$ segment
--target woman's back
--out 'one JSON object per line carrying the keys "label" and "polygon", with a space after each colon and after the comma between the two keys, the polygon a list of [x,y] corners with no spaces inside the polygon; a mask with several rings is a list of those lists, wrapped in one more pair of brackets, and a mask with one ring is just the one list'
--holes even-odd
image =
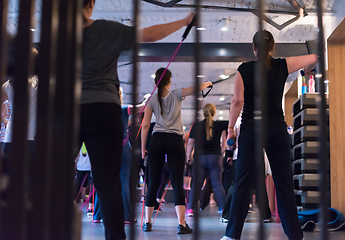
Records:
{"label": "woman's back", "polygon": [[[284,59],[271,59],[271,69],[267,73],[267,110],[268,118],[273,120],[284,121],[284,117],[282,107],[282,100],[285,83],[287,76],[289,75],[286,60]],[[244,88],[244,109],[242,117],[242,122],[244,124],[250,120],[254,119],[255,103],[255,94],[259,94],[255,92],[256,64],[257,62],[254,61],[250,62],[244,63],[237,69],[241,74],[243,80]]]}
{"label": "woman's back", "polygon": [[199,145],[197,145],[197,149],[198,154],[203,155],[208,155],[215,154],[219,155],[221,154],[221,150],[220,141],[222,132],[227,130],[228,122],[229,121],[213,121],[212,130],[212,136],[209,141],[207,138],[206,132],[205,130],[206,120],[197,123],[193,126],[189,137],[195,139],[197,136],[197,132],[201,133],[200,134],[199,136],[201,140]]}
{"label": "woman's back", "polygon": [[118,89],[120,85],[117,72],[117,64],[121,51],[129,50],[132,44],[134,37],[134,29],[132,28],[116,22],[103,20],[96,20],[89,26],[84,28],[82,57],[82,94],[81,103],[106,102],[120,104]]}
{"label": "woman's back", "polygon": [[158,132],[177,133],[175,134],[183,135],[184,133],[182,121],[181,110],[181,104],[183,99],[182,94],[182,89],[175,89],[168,94],[165,98],[162,98],[162,115],[161,112],[161,108],[158,99],[158,94],[154,94],[148,104],[148,105],[152,110],[155,115],[156,119],[156,124],[154,128],[153,133]]}

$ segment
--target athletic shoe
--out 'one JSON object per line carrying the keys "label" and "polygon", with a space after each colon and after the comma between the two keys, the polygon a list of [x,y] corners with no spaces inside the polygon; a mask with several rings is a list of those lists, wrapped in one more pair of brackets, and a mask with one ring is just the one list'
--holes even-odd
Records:
{"label": "athletic shoe", "polygon": [[219,220],[219,222],[227,223],[228,221],[228,219],[221,217]]}
{"label": "athletic shoe", "polygon": [[93,222],[96,223],[101,223],[101,220],[97,220],[93,219]]}
{"label": "athletic shoe", "polygon": [[[155,213],[157,212],[158,208],[156,208],[152,211]],[[159,212],[162,212],[162,208],[159,208]]]}
{"label": "athletic shoe", "polygon": [[249,213],[255,213],[255,209],[253,207],[249,207],[248,212]]}
{"label": "athletic shoe", "polygon": [[148,223],[143,224],[143,231],[146,232],[151,232],[152,230],[152,224],[150,222],[146,222]]}
{"label": "athletic shoe", "polygon": [[178,226],[178,230],[177,234],[189,234],[193,232],[193,231],[186,222],[185,226],[181,225]]}
{"label": "athletic shoe", "polygon": [[189,217],[193,217],[193,209],[189,209],[186,211],[186,215]]}
{"label": "athletic shoe", "polygon": [[88,217],[92,216],[93,212],[92,209],[87,209],[87,215]]}
{"label": "athletic shoe", "polygon": [[131,220],[125,220],[124,223],[127,224],[131,224],[132,222],[137,223],[137,220],[135,219]]}
{"label": "athletic shoe", "polygon": [[263,220],[263,223],[272,223],[273,222],[273,218],[270,218]]}
{"label": "athletic shoe", "polygon": [[232,238],[225,236],[224,236],[219,240],[240,240],[238,239]]}

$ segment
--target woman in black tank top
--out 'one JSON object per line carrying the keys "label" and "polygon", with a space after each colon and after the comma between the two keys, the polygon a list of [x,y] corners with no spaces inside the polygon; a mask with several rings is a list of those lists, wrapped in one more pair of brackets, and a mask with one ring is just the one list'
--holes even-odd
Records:
{"label": "woman in black tank top", "polygon": [[[191,162],[191,154],[194,147],[196,146],[195,156],[197,156],[199,173],[199,177],[193,181],[193,185],[190,194],[187,215],[189,216],[193,216],[193,210],[199,199],[200,194],[205,178],[209,177],[221,210],[225,208],[225,192],[222,183],[222,174],[223,170],[221,145],[220,142],[221,137],[227,128],[228,122],[226,121],[214,121],[213,119],[216,113],[216,105],[208,103],[203,107],[204,120],[195,124],[192,128],[187,146],[187,162]],[[200,132],[200,145],[196,145],[195,143],[197,132]],[[225,140],[225,134],[224,136],[224,142]]]}
{"label": "woman in black tank top", "polygon": [[[275,43],[271,33],[264,30],[263,33],[267,46],[266,58],[261,60],[265,62],[267,82],[267,122],[269,127],[266,133],[267,139],[265,148],[271,167],[276,190],[279,216],[280,216],[285,233],[290,240],[299,240],[303,239],[303,233],[299,224],[293,186],[293,182],[290,155],[290,140],[287,131],[282,108],[282,99],[285,82],[288,75],[304,67],[307,74],[313,69],[318,60],[317,56],[312,54],[303,56],[291,57],[284,59],[274,59],[271,55],[274,49]],[[242,118],[241,133],[239,139],[239,145],[238,160],[236,166],[236,180],[234,196],[232,202],[229,220],[225,235],[221,240],[240,239],[244,222],[248,211],[250,189],[253,183],[256,169],[255,156],[254,117],[254,93],[255,69],[256,61],[251,62],[243,63],[238,69],[235,81],[235,89],[230,111],[228,131],[228,139],[234,139],[234,134],[233,129],[240,111],[244,103],[244,109]],[[253,50],[256,57],[258,56],[258,51],[259,33],[256,33],[253,39]]]}

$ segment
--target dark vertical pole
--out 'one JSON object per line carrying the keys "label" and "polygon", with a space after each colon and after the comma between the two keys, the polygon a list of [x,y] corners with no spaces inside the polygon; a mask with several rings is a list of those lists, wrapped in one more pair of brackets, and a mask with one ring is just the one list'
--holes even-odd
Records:
{"label": "dark vertical pole", "polygon": [[[135,139],[138,131],[137,122],[137,112],[136,108],[137,100],[138,71],[138,56],[139,50],[138,37],[138,33],[140,9],[140,0],[134,0],[134,6],[133,17],[135,32],[135,40],[133,46],[133,56],[132,85],[132,93],[133,115],[131,123],[131,130],[132,134],[130,135],[132,146],[132,165],[135,166],[138,158],[138,143]],[[134,186],[134,181],[130,181],[131,185],[130,186],[130,190],[131,214],[131,219],[134,219],[135,213],[135,207],[136,183]],[[135,226],[133,221],[131,221],[130,238],[131,240],[135,240]],[[136,167],[131,167],[132,173],[130,178],[134,178],[136,173]]]}
{"label": "dark vertical pole", "polygon": [[[267,103],[267,87],[265,63],[266,58],[265,54],[267,51],[267,45],[264,40],[263,29],[263,21],[265,4],[265,0],[259,0],[258,3],[259,29],[260,33],[260,42],[258,48],[259,60],[256,66],[255,92],[255,110],[254,114],[255,124],[255,153],[257,168],[257,174],[258,182],[256,191],[261,192],[266,191],[263,181],[258,180],[263,178],[259,175],[264,172],[263,152],[263,148],[265,145],[267,140],[266,137]],[[262,240],[265,239],[265,231],[264,227],[263,222],[260,215],[259,224],[258,239]],[[262,193],[258,195],[259,207],[261,204],[259,203],[264,201]]]}
{"label": "dark vertical pole", "polygon": [[31,239],[40,240],[48,239],[49,215],[49,205],[50,201],[49,194],[52,189],[50,187],[50,177],[52,173],[51,164],[51,151],[52,135],[51,133],[55,86],[55,66],[57,29],[58,15],[58,0],[44,0],[42,8],[41,33],[39,67],[39,86],[37,96],[37,122],[36,127],[37,131],[36,136],[36,153],[34,167],[34,178],[33,213],[32,226],[29,230]]}
{"label": "dark vertical pole", "polygon": [[[3,83],[5,79],[6,71],[6,66],[7,66],[6,61],[7,51],[6,53],[7,47],[7,30],[6,32],[7,26],[7,20],[8,4],[8,0],[0,0],[0,85],[2,86]],[[3,176],[3,172],[2,165],[3,167],[1,152],[2,152],[0,148],[0,178],[1,180]],[[0,205],[0,219],[4,218],[2,216],[2,212],[1,203]],[[0,226],[0,236],[2,232],[2,227]],[[0,98],[1,100],[1,95],[2,91],[0,91]],[[2,191],[2,189],[1,188],[0,191],[0,195]],[[1,221],[1,220],[0,220],[0,224],[2,226]],[[0,204],[2,200],[0,198]]]}
{"label": "dark vertical pole", "polygon": [[327,134],[328,134],[326,106],[325,91],[324,81],[325,79],[325,46],[323,24],[323,0],[318,0],[317,3],[318,25],[319,30],[318,35],[318,52],[319,56],[318,73],[321,74],[321,78],[319,78],[320,101],[319,106],[319,121],[318,123],[320,131],[319,140],[320,147],[319,149],[320,171],[320,197],[321,209],[320,213],[321,221],[321,240],[327,240],[329,239],[327,226],[329,217],[328,218],[329,195],[329,173],[328,148],[328,139]]}
{"label": "dark vertical pole", "polygon": [[8,190],[8,200],[5,218],[6,220],[6,234],[2,237],[5,239],[19,239],[17,240],[27,239],[27,208],[30,203],[28,195],[28,185],[27,181],[28,169],[27,141],[28,119],[28,79],[32,74],[32,35],[31,31],[34,6],[35,1],[31,0],[21,0],[19,7],[18,31],[15,43],[15,69],[13,85],[14,97],[12,118],[12,144],[9,163],[10,180]]}
{"label": "dark vertical pole", "polygon": [[75,141],[78,136],[79,126],[79,101],[81,89],[79,77],[80,65],[81,25],[81,9],[80,0],[59,0],[59,21],[57,43],[56,76],[56,80],[52,134],[54,135],[52,150],[53,150],[51,184],[52,191],[50,201],[50,212],[55,214],[50,214],[49,220],[50,228],[49,238],[56,240],[69,240],[73,238],[74,230],[75,212],[75,207],[73,203],[73,192],[74,160],[78,151]]}
{"label": "dark vertical pole", "polygon": [[[195,112],[195,122],[198,122],[199,100],[198,102],[199,89],[198,87],[199,83],[199,79],[198,77],[200,74],[200,48],[201,50],[200,41],[200,31],[198,31],[196,27],[195,30],[195,46],[194,53],[195,69],[195,73],[194,77],[195,81],[195,91],[194,95],[195,99],[194,98]],[[194,211],[194,234],[193,238],[194,240],[198,240],[200,235],[199,218],[199,209],[196,205],[195,207],[196,211]],[[193,175],[193,181],[197,181],[197,179],[199,179],[200,172],[199,171],[200,162],[199,161],[199,156],[195,156]],[[195,18],[195,22],[196,26],[200,26],[200,0],[195,0],[196,6]],[[197,149],[200,144],[200,137],[198,136],[200,132],[200,130],[197,131],[196,143],[196,147]],[[195,196],[196,190],[196,188],[193,189],[195,190],[191,193]]]}

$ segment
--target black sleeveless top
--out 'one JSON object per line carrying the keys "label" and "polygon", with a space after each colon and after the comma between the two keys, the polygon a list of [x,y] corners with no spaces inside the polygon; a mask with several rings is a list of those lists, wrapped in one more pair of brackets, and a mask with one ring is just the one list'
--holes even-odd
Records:
{"label": "black sleeveless top", "polygon": [[[282,107],[282,100],[285,82],[289,74],[288,71],[286,60],[278,58],[280,59],[271,59],[271,69],[267,73],[267,108],[268,120],[275,120],[280,122],[284,122],[284,117]],[[244,87],[244,108],[242,118],[242,123],[241,128],[245,127],[247,123],[252,122],[254,118],[255,104],[254,97],[255,99],[255,75],[256,61],[253,61],[241,64],[238,69],[243,79]]]}
{"label": "black sleeveless top", "polygon": [[201,138],[200,143],[201,144],[196,146],[196,153],[202,155],[221,155],[221,151],[220,140],[222,132],[227,130],[228,125],[228,121],[214,121],[213,124],[212,130],[213,134],[212,138],[208,141],[207,142],[206,132],[205,128],[206,120],[203,120],[203,121],[195,123],[191,130],[190,134],[190,138],[196,139],[197,131],[201,131],[199,137]]}

